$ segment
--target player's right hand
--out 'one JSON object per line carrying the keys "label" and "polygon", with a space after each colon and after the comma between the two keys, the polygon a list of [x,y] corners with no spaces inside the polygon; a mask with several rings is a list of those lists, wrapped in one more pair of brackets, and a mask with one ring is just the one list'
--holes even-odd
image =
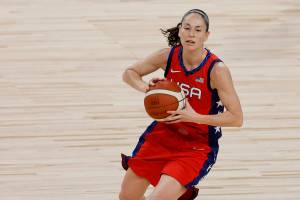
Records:
{"label": "player's right hand", "polygon": [[160,81],[163,81],[167,79],[165,78],[153,77],[155,78],[152,78],[149,82],[149,86],[154,86],[155,84],[156,83]]}

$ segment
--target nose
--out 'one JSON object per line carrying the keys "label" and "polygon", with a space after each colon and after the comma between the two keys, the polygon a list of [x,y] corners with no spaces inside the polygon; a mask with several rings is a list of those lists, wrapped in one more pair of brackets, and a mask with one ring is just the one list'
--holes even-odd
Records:
{"label": "nose", "polygon": [[195,35],[195,31],[194,30],[190,30],[189,32],[189,36],[192,37],[196,36]]}

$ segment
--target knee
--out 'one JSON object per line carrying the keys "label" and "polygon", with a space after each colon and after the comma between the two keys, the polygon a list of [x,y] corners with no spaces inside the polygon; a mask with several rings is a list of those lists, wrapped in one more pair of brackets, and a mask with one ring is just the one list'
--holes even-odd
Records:
{"label": "knee", "polygon": [[127,191],[121,190],[119,194],[119,200],[130,200],[130,196],[129,193],[125,192]]}
{"label": "knee", "polygon": [[174,193],[174,191],[170,192],[166,191],[155,191],[151,193],[148,198],[145,199],[148,200],[177,200],[180,196],[180,194],[178,193]]}
{"label": "knee", "polygon": [[163,194],[153,194],[155,195],[151,195],[146,199],[149,200],[170,200],[170,198]]}
{"label": "knee", "polygon": [[119,200],[134,200],[137,198],[129,192],[127,192],[127,191],[122,189],[119,194]]}

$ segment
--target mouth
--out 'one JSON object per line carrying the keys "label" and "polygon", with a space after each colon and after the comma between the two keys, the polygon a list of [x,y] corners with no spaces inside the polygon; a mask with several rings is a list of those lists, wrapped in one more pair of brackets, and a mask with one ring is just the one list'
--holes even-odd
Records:
{"label": "mouth", "polygon": [[192,40],[188,40],[185,42],[189,45],[194,45],[195,43],[196,42]]}

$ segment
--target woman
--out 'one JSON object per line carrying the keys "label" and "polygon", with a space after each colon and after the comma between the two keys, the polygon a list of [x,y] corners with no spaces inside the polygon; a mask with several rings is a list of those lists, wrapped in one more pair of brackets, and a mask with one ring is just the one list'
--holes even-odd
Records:
{"label": "woman", "polygon": [[[123,157],[123,166],[128,169],[123,181],[119,198],[123,200],[163,200],[194,199],[196,195],[191,193],[195,185],[209,172],[217,157],[218,149],[218,140],[221,136],[221,126],[241,127],[243,119],[241,106],[233,84],[229,69],[217,56],[203,46],[209,35],[209,19],[204,11],[197,9],[192,9],[183,16],[181,22],[175,27],[162,32],[167,36],[170,48],[163,49],[156,52],[126,69],[123,75],[123,80],[135,89],[144,93],[149,90],[149,86],[165,79],[177,82],[185,94],[188,100],[185,109],[178,111],[168,111],[171,115],[164,119],[154,121],[142,135],[131,157]],[[164,69],[164,78],[153,78],[149,84],[143,81],[143,76],[155,71],[160,68]],[[146,199],[144,194],[150,183],[156,187]],[[225,106],[226,111],[222,112]]]}

